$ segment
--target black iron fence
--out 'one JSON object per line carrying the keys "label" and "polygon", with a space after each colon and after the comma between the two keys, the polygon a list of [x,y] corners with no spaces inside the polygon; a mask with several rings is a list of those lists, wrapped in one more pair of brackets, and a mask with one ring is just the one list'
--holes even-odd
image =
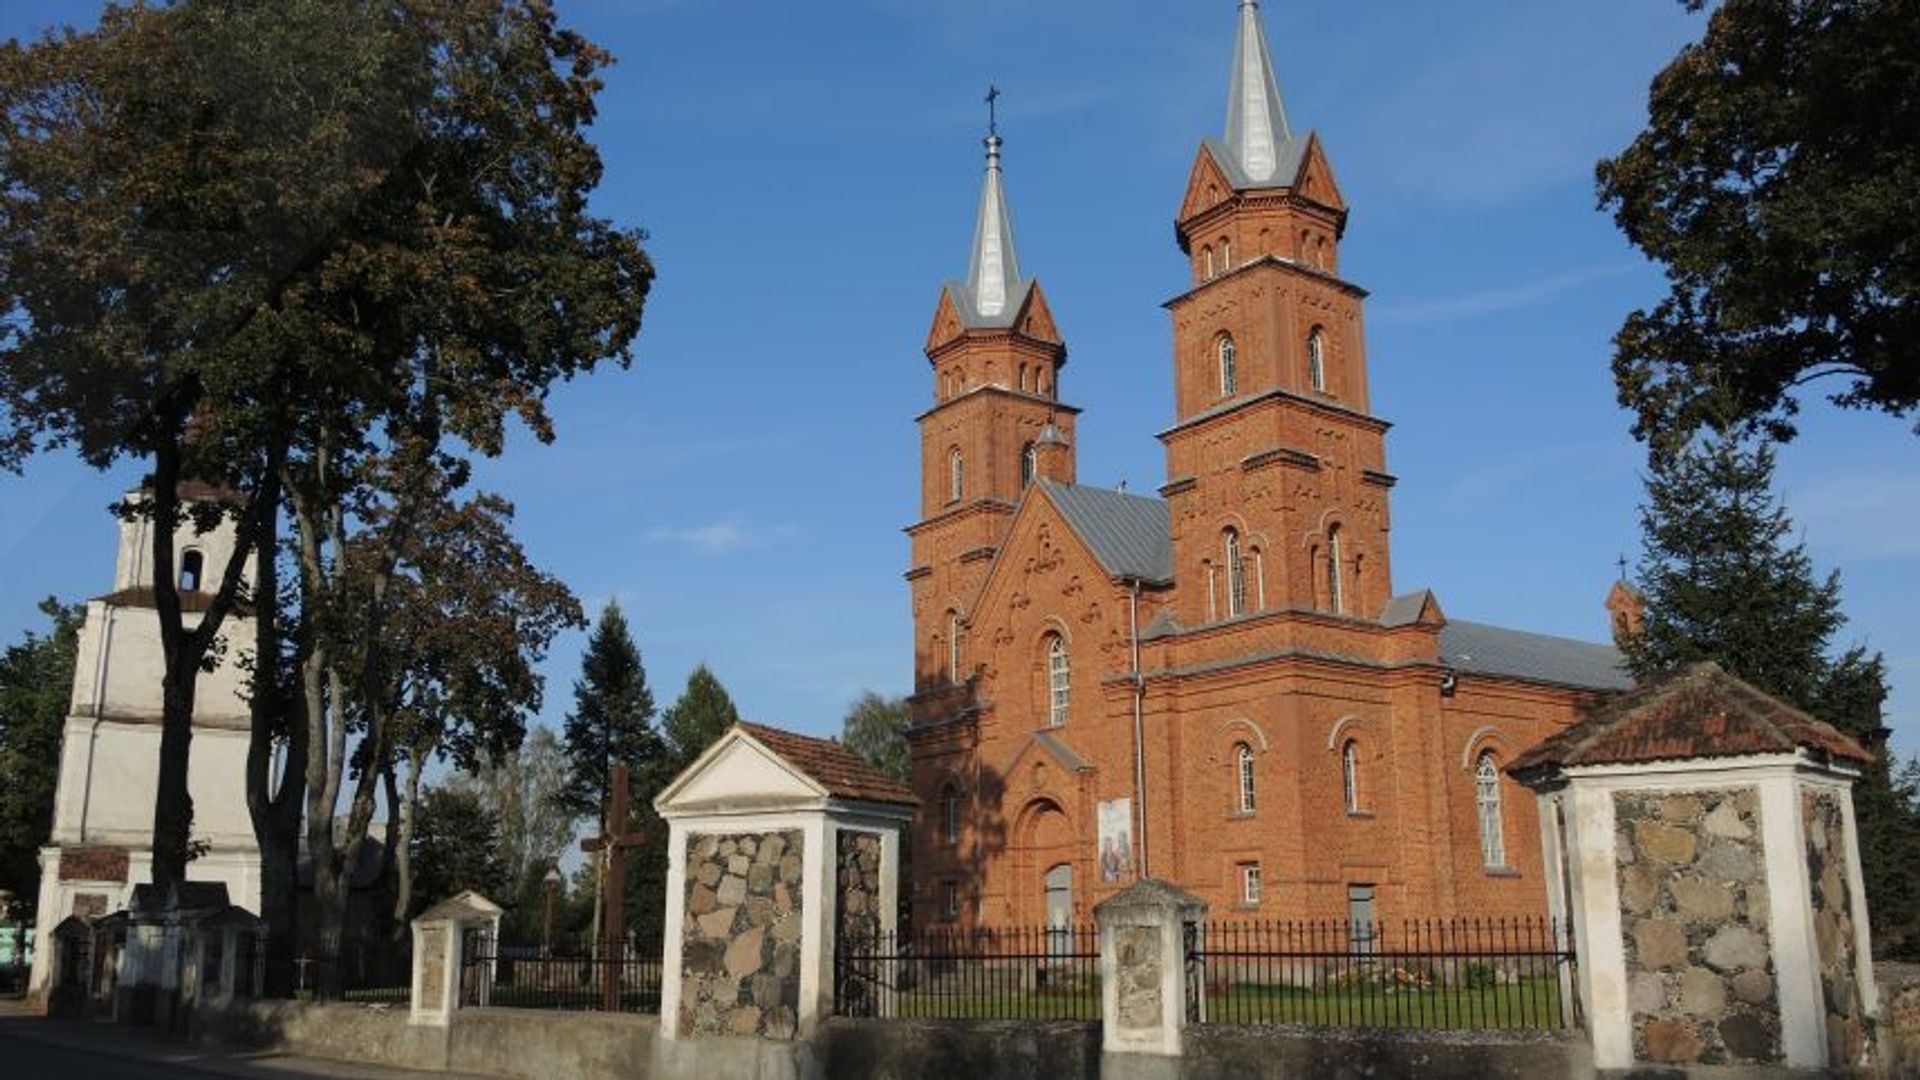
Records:
{"label": "black iron fence", "polygon": [[662,949],[660,940],[637,941],[620,948],[569,942],[547,946],[478,939],[464,951],[461,987],[461,1005],[577,1011],[609,1011],[656,1014],[660,1011],[662,975]]}
{"label": "black iron fence", "polygon": [[840,942],[836,951],[834,999],[836,1015],[953,1019],[1054,1019],[1099,1020],[1101,1010],[1098,937],[1093,927],[1072,927],[945,929]]}
{"label": "black iron fence", "polygon": [[1572,982],[1575,960],[1570,933],[1557,920],[1515,919],[1409,920],[1398,923],[1327,921],[1234,921],[1192,926],[1188,931],[1187,971],[1194,1021],[1218,1024],[1293,1024],[1334,1027],[1449,1029],[1567,1029],[1578,1025]]}
{"label": "black iron fence", "polygon": [[297,954],[294,961],[295,997],[299,999],[368,1004],[408,1005],[411,1001],[412,979],[411,936],[403,944],[345,950],[338,959],[329,960],[304,953]]}

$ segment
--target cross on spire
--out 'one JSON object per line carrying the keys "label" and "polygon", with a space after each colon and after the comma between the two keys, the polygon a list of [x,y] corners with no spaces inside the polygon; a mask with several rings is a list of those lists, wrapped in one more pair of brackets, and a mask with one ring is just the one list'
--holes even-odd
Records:
{"label": "cross on spire", "polygon": [[1623,553],[1617,557],[1617,563],[1619,574],[1619,580],[1624,581],[1626,580],[1628,561]]}
{"label": "cross on spire", "polygon": [[989,108],[989,138],[997,138],[997,101],[1003,94],[996,84],[990,83],[989,89],[984,99]]}

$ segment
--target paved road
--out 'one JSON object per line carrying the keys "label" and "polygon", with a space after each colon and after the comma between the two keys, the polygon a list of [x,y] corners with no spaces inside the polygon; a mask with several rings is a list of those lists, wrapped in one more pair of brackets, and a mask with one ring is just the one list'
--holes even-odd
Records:
{"label": "paved road", "polygon": [[203,1080],[217,1077],[232,1080],[446,1080],[462,1080],[452,1074],[411,1072],[287,1057],[262,1057],[209,1052],[142,1038],[123,1029],[0,1015],[0,1075],[10,1080]]}

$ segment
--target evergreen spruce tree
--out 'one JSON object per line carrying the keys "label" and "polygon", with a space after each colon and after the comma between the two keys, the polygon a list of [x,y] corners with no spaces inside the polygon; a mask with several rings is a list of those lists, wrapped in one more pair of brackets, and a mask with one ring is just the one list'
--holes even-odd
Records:
{"label": "evergreen spruce tree", "polygon": [[690,674],[684,691],[663,717],[663,727],[680,767],[689,764],[740,719],[737,709],[726,689],[703,662]]}
{"label": "evergreen spruce tree", "polygon": [[[656,709],[639,652],[617,603],[609,601],[590,636],[582,663],[582,676],[575,684],[576,709],[565,718],[564,733],[568,778],[556,800],[570,812],[598,825],[595,835],[604,835],[613,764],[626,763],[630,771],[628,830],[644,831],[648,842],[628,852],[627,908],[629,929],[642,937],[657,936],[663,918],[666,859],[665,830],[652,809],[651,800],[673,773],[666,743],[652,724]],[[596,938],[599,932],[599,895],[597,889],[592,924]],[[597,856],[589,861],[597,868],[604,865]]]}
{"label": "evergreen spruce tree", "polygon": [[1920,950],[1920,814],[1911,797],[1903,798],[1893,781],[1882,720],[1887,691],[1884,662],[1859,645],[1834,656],[1832,639],[1844,626],[1838,572],[1820,578],[1772,488],[1775,459],[1770,447],[1723,428],[1671,453],[1654,456],[1642,512],[1643,552],[1637,578],[1646,603],[1643,631],[1621,642],[1631,671],[1643,681],[1700,660],[1713,660],[1747,682],[1851,734],[1878,755],[1854,789],[1862,859],[1877,952],[1903,956]]}

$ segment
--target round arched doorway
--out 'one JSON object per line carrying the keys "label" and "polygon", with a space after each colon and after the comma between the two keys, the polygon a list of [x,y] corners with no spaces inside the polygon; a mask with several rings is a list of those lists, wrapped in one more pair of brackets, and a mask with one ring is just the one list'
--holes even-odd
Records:
{"label": "round arched doorway", "polygon": [[1063,927],[1076,922],[1075,833],[1072,821],[1058,803],[1042,797],[1031,802],[1023,809],[1015,837],[1014,861],[1016,909],[1012,915],[1017,925]]}

